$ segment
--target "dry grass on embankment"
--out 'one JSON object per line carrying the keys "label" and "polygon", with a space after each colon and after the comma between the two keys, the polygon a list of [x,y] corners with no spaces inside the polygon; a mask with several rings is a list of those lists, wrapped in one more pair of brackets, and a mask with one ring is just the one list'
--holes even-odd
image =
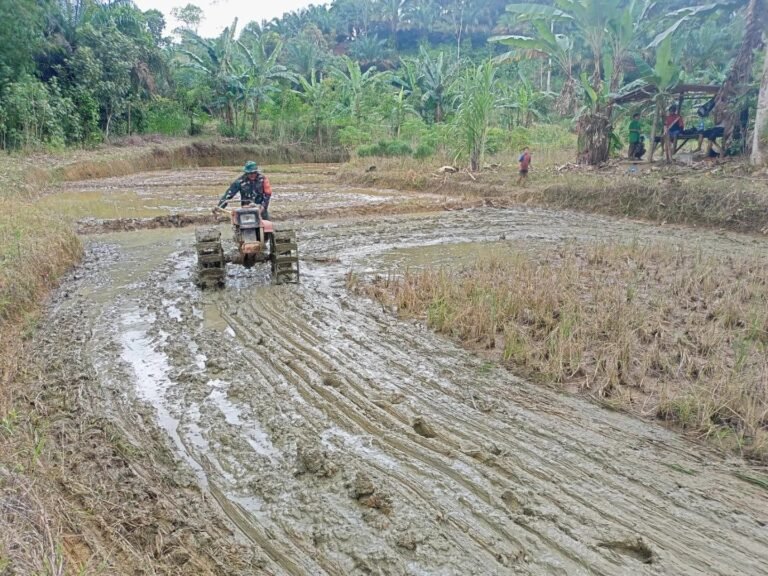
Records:
{"label": "dry grass on embankment", "polygon": [[13,403],[13,387],[11,383],[16,371],[24,339],[33,328],[40,302],[56,284],[58,280],[80,257],[82,248],[78,238],[68,226],[47,214],[19,205],[10,198],[0,196],[0,417],[7,413]]}
{"label": "dry grass on embankment", "polygon": [[709,256],[668,244],[604,244],[581,248],[549,248],[533,257],[517,251],[512,259],[485,258],[462,270],[427,269],[376,280],[369,284],[349,279],[356,289],[398,309],[400,315],[424,318],[431,327],[535,380],[587,392],[616,407],[666,420],[754,459],[768,461],[768,259],[763,256]]}
{"label": "dry grass on embankment", "polygon": [[686,166],[657,163],[652,167],[639,163],[631,174],[632,165],[620,162],[602,170],[566,172],[559,173],[555,168],[558,158],[554,156],[548,160],[536,163],[525,188],[516,186],[517,173],[514,159],[506,158],[502,165],[473,175],[463,172],[448,174],[437,173],[442,164],[438,160],[426,163],[413,160],[375,159],[356,159],[344,165],[338,173],[340,180],[358,185],[436,193],[465,199],[467,205],[488,205],[498,207],[523,204],[543,207],[572,210],[665,223],[713,227],[748,233],[768,233],[768,176],[750,176],[746,165],[732,162],[706,169],[694,169]]}

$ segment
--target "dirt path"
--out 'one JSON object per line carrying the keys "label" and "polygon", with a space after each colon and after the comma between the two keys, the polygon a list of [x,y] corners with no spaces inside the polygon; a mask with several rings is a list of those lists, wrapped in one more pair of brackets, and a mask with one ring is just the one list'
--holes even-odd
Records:
{"label": "dirt path", "polygon": [[[619,235],[640,238],[671,237],[690,242],[692,233],[552,211],[484,209],[434,215],[301,223],[299,241],[305,259],[301,286],[270,287],[266,269],[230,269],[226,290],[202,293],[193,285],[193,230],[162,230],[96,236],[87,245],[90,258],[102,261],[67,281],[50,319],[78,316],[79,322],[58,324],[57,342],[85,358],[96,377],[89,384],[102,402],[99,409],[148,450],[164,443],[179,460],[179,474],[190,474],[213,507],[229,519],[241,541],[253,543],[252,571],[277,574],[483,574],[715,575],[768,574],[768,492],[735,477],[743,467],[656,425],[600,408],[585,400],[536,387],[474,357],[417,324],[398,321],[376,304],[348,295],[343,284],[348,270],[380,271],[422,246],[430,262],[452,257],[462,239],[474,244],[503,237],[536,243],[586,241]],[[696,241],[719,250],[749,249],[756,240],[697,232]]]}

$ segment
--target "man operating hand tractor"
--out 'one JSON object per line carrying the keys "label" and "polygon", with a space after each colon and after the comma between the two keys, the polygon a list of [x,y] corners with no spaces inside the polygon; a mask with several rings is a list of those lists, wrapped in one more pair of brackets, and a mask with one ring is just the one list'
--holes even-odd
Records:
{"label": "man operating hand tractor", "polygon": [[247,161],[243,169],[244,174],[232,183],[228,189],[220,199],[218,205],[219,208],[225,208],[230,200],[239,193],[241,205],[257,204],[262,206],[262,218],[269,221],[268,207],[271,199],[272,189],[268,179],[259,169],[256,163],[252,161]]}

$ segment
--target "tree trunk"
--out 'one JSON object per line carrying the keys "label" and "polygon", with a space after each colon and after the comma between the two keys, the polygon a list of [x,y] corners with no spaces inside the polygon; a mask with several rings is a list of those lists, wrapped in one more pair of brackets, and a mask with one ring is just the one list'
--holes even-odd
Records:
{"label": "tree trunk", "polygon": [[[735,104],[745,92],[749,84],[755,54],[762,41],[763,30],[761,24],[766,11],[766,4],[768,0],[750,0],[745,11],[746,30],[739,51],[732,67],[725,81],[716,96],[716,102],[714,113],[715,122],[722,124],[724,128],[723,149],[727,148],[731,139],[741,111],[733,109]],[[742,139],[746,136],[742,134]]]}
{"label": "tree trunk", "polygon": [[107,115],[105,129],[105,141],[109,143],[110,133],[110,129],[113,113],[110,111]]}
{"label": "tree trunk", "polygon": [[463,30],[464,26],[463,15],[464,7],[462,5],[458,18],[458,22],[456,22],[457,53],[457,60],[460,60],[461,56],[461,43]]}
{"label": "tree trunk", "polygon": [[[550,55],[547,62],[547,72],[546,89],[547,93],[551,93],[551,86],[552,64],[552,59]],[[554,21],[551,21],[550,26],[550,32],[554,35]]]}
{"label": "tree trunk", "polygon": [[760,166],[765,164],[768,160],[768,53],[766,53],[763,72],[756,113],[751,160],[752,164]]}
{"label": "tree trunk", "polygon": [[260,106],[260,99],[255,99],[253,106],[253,115],[252,134],[255,139],[258,133],[259,126]]}
{"label": "tree trunk", "polygon": [[235,126],[235,117],[232,102],[228,100],[226,104],[225,111],[225,121],[228,127],[234,130]]}
{"label": "tree trunk", "polygon": [[442,122],[443,116],[443,112],[441,103],[438,101],[437,103],[436,101],[435,116],[435,123],[438,124]]}
{"label": "tree trunk", "polygon": [[471,151],[470,158],[470,168],[471,172],[478,172],[480,169],[480,165],[481,151],[479,145],[474,145]]}
{"label": "tree trunk", "polygon": [[397,37],[399,26],[399,18],[397,15],[393,15],[390,24],[391,32],[390,43],[393,50],[397,51],[398,46],[397,43]]}
{"label": "tree trunk", "polygon": [[552,61],[550,57],[548,60],[547,68],[546,85],[546,91],[547,93],[551,93],[551,87],[552,65]]}
{"label": "tree trunk", "polygon": [[608,160],[609,156],[610,138],[610,121],[604,112],[599,112],[586,114],[579,120],[578,127],[578,162],[590,165],[598,165]]}
{"label": "tree trunk", "polygon": [[576,80],[570,76],[565,80],[561,92],[555,103],[555,111],[562,117],[574,115],[575,103],[576,105]]}
{"label": "tree trunk", "polygon": [[661,110],[663,110],[663,103],[660,96],[658,96],[656,102],[652,119],[651,133],[649,145],[648,162],[652,163],[656,145],[655,141],[657,133],[657,127],[661,114]]}

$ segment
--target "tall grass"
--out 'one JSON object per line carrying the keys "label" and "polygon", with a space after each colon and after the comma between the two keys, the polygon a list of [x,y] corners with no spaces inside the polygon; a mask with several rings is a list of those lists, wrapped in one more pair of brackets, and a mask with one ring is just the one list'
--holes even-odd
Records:
{"label": "tall grass", "polygon": [[489,351],[504,363],[534,379],[583,390],[617,406],[668,420],[752,457],[768,461],[768,261],[765,257],[708,256],[667,244],[642,245],[635,244],[598,244],[584,248],[550,249],[535,257],[519,253],[510,259],[487,257],[462,270],[431,269],[407,272],[358,286],[360,290],[398,308],[401,314],[420,316],[435,330],[450,335],[470,347]]}
{"label": "tall grass", "polygon": [[16,371],[20,341],[33,319],[38,306],[44,295],[53,287],[60,277],[80,256],[81,245],[73,230],[54,214],[46,213],[45,204],[22,202],[0,197],[0,383],[6,394],[0,394],[0,411],[4,409],[11,400],[7,394],[11,390],[9,383]]}

